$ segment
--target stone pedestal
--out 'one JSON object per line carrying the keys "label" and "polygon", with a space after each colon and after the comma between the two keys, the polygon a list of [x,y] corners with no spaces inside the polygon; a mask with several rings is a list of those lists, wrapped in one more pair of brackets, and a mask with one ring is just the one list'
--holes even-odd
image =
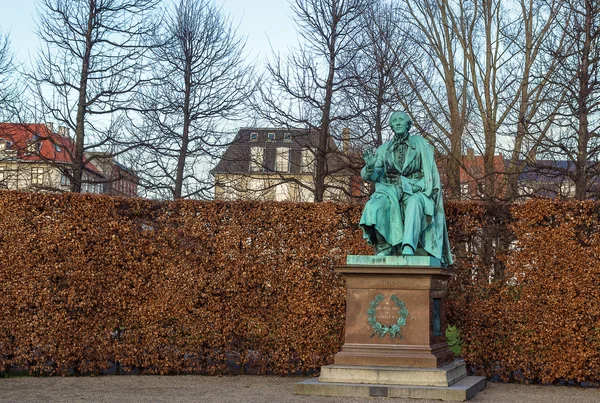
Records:
{"label": "stone pedestal", "polygon": [[[446,282],[453,275],[451,270],[439,267],[425,266],[399,266],[395,264],[397,259],[387,258],[366,257],[380,264],[367,265],[363,264],[347,265],[335,269],[346,276],[347,285],[345,343],[342,349],[335,357],[335,364],[352,365],[436,368],[452,362],[454,358],[452,353],[448,348],[444,332],[446,326],[444,310]],[[377,323],[389,328],[397,323],[401,315],[399,304],[406,308],[405,324],[399,328],[399,332],[394,335],[388,331],[381,336],[368,320],[374,316],[368,314],[369,307],[375,305]],[[414,257],[421,260],[430,258]]]}
{"label": "stone pedestal", "polygon": [[452,275],[452,270],[441,267],[437,259],[425,256],[396,256],[388,257],[366,256],[348,256],[346,266],[337,267],[336,271],[345,274],[347,286],[345,342],[340,352],[335,355],[334,364],[322,367],[319,379],[302,382],[296,385],[296,393],[314,395],[345,396],[389,396],[452,400],[468,400],[485,387],[485,377],[467,377],[465,364],[460,361],[454,361],[453,353],[448,349],[444,331],[446,327],[445,308],[445,294],[447,281]]}

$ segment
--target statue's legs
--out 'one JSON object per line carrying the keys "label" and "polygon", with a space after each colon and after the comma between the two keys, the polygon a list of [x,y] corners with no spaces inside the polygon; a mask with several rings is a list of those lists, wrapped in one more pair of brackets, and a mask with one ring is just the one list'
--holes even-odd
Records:
{"label": "statue's legs", "polygon": [[402,255],[413,255],[417,249],[421,228],[421,224],[424,213],[424,208],[421,197],[419,194],[409,196],[404,202],[404,231],[402,245]]}
{"label": "statue's legs", "polygon": [[394,254],[395,250],[395,248],[387,242],[385,238],[375,229],[374,230],[377,241],[375,245],[375,252],[377,255],[384,256],[390,256]]}

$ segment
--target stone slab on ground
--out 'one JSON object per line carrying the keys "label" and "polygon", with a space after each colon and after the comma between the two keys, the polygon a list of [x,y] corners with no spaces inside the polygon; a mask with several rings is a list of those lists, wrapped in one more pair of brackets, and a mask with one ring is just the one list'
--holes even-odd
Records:
{"label": "stone slab on ground", "polygon": [[428,386],[447,387],[467,377],[466,364],[462,361],[457,360],[449,364],[438,368],[389,367],[371,366],[329,365],[321,367],[319,381],[330,383],[351,383],[396,385],[413,386]]}
{"label": "stone slab on ground", "polygon": [[390,385],[366,384],[344,383],[330,383],[320,382],[316,379],[309,380],[297,383],[295,389],[296,394],[319,396],[367,397],[409,398],[414,399],[438,399],[448,401],[462,401],[469,400],[474,397],[477,393],[485,388],[486,384],[486,377],[469,376],[448,387],[418,386]]}

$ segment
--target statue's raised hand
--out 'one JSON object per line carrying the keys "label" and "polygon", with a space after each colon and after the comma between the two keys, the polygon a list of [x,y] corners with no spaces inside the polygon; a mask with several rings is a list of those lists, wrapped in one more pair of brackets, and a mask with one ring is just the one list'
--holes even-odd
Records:
{"label": "statue's raised hand", "polygon": [[365,165],[368,167],[371,167],[375,165],[376,160],[374,152],[370,149],[368,149],[363,152],[363,160],[365,161]]}

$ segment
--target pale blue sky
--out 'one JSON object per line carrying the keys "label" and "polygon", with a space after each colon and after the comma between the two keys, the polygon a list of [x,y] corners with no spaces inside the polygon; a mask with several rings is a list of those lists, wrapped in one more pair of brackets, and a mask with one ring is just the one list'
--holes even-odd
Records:
{"label": "pale blue sky", "polygon": [[[269,46],[269,39],[275,50],[284,52],[288,46],[296,46],[297,38],[289,4],[287,0],[216,0],[216,4],[221,4],[225,12],[230,14],[236,26],[239,22],[238,32],[247,37],[247,50],[252,56],[261,58],[270,53]],[[0,0],[0,31],[9,32],[13,51],[21,62],[26,62],[29,54],[34,58],[38,40],[35,34],[36,0]]]}

